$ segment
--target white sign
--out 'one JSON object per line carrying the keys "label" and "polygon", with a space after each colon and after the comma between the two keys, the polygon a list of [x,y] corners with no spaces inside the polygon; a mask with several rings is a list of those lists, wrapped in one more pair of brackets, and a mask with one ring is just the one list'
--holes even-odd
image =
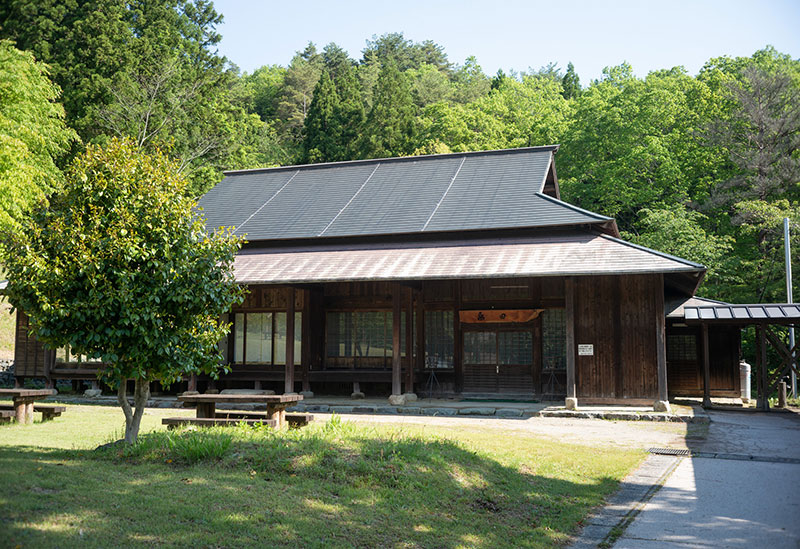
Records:
{"label": "white sign", "polygon": [[594,356],[593,344],[578,344],[578,356]]}

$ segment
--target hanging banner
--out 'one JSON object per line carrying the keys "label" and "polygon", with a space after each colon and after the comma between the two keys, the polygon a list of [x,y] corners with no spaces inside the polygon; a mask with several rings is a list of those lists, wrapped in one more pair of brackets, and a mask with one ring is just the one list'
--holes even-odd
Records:
{"label": "hanging banner", "polygon": [[463,310],[459,312],[459,318],[462,323],[525,323],[537,318],[544,309],[528,309],[524,310]]}

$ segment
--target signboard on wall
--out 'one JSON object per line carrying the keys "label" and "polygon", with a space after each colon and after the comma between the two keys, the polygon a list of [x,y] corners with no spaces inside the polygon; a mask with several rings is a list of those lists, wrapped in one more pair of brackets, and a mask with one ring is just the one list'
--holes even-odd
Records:
{"label": "signboard on wall", "polygon": [[594,356],[593,344],[578,344],[578,356]]}
{"label": "signboard on wall", "polygon": [[528,310],[463,310],[459,312],[459,318],[462,323],[524,323],[536,319],[542,311],[542,309],[530,309]]}

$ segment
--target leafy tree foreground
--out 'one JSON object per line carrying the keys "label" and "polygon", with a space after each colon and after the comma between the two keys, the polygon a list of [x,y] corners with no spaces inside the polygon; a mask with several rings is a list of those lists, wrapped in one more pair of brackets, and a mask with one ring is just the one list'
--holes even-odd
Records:
{"label": "leafy tree foreground", "polygon": [[[9,278],[7,293],[10,302],[30,316],[37,338],[53,349],[69,346],[73,353],[101,359],[106,365],[99,374],[118,389],[118,399],[126,418],[125,441],[135,442],[152,380],[168,385],[192,373],[214,373],[221,362],[216,345],[229,329],[218,320],[242,295],[232,275],[232,262],[241,241],[225,231],[207,233],[203,221],[194,213],[195,202],[186,196],[186,180],[177,174],[177,165],[161,154],[147,155],[140,152],[132,141],[111,139],[105,147],[91,146],[69,168],[63,191],[52,196],[50,206],[34,213],[25,231],[3,235],[3,250]],[[134,408],[127,402],[127,380],[135,381]]]}

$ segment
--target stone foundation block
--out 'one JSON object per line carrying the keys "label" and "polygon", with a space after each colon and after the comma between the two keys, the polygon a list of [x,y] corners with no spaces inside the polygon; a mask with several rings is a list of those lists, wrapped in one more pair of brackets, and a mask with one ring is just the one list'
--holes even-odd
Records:
{"label": "stone foundation block", "polygon": [[670,405],[668,401],[657,400],[654,404],[653,408],[655,412],[663,412],[670,413],[671,411]]}

